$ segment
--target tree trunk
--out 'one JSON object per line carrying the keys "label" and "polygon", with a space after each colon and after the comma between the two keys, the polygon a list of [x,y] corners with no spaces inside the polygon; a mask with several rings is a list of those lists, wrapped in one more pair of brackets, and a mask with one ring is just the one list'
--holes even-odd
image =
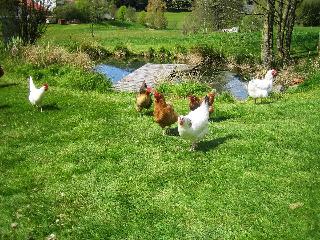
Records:
{"label": "tree trunk", "polygon": [[274,15],[275,9],[275,0],[268,0],[267,3],[267,11],[265,17],[263,29],[263,34],[262,55],[262,61],[264,66],[267,67],[271,67],[272,65],[274,60],[273,55],[273,33],[274,19],[275,13]]}
{"label": "tree trunk", "polygon": [[281,59],[285,58],[284,57],[283,43],[284,35],[284,26],[283,22],[284,16],[284,0],[279,0],[278,7],[278,22],[277,39],[277,45],[278,57]]}
{"label": "tree trunk", "polygon": [[301,2],[301,0],[290,0],[288,4],[288,8],[287,12],[288,12],[287,18],[285,24],[285,33],[284,46],[283,50],[284,50],[283,60],[286,65],[291,59],[290,50],[291,50],[291,46],[292,34],[296,17],[296,9],[298,5],[299,2]]}

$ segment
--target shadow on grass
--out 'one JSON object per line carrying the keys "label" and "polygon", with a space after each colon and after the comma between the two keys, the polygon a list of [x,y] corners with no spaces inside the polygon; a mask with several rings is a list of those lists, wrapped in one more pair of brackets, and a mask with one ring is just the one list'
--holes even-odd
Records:
{"label": "shadow on grass", "polygon": [[44,110],[51,111],[60,110],[60,109],[56,103],[52,103],[54,104],[47,104],[42,106],[43,111]]}
{"label": "shadow on grass", "polygon": [[227,136],[214,139],[207,141],[200,142],[198,145],[197,150],[201,151],[206,152],[215,148],[229,140],[238,137],[235,135],[227,135]]}
{"label": "shadow on grass", "polygon": [[4,84],[0,84],[0,88],[4,88],[19,85],[16,83],[2,83]]}
{"label": "shadow on grass", "polygon": [[10,107],[10,105],[6,104],[2,105],[0,105],[0,110],[3,109],[11,108]]}
{"label": "shadow on grass", "polygon": [[220,122],[228,120],[234,118],[234,116],[228,115],[229,116],[224,116],[210,117],[209,122]]}
{"label": "shadow on grass", "polygon": [[237,115],[231,113],[219,112],[215,115],[214,116],[210,116],[209,121],[210,122],[221,122],[231,119],[237,118]]}
{"label": "shadow on grass", "polygon": [[171,136],[179,136],[178,127],[174,127],[176,128],[168,128],[166,131],[166,135]]}
{"label": "shadow on grass", "polygon": [[139,113],[137,113],[141,116],[148,116],[153,117],[153,111],[151,110],[143,110]]}

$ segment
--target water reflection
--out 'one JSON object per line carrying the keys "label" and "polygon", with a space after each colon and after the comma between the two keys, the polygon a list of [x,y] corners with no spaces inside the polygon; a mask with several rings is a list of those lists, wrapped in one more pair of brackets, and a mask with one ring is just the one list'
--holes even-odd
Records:
{"label": "water reflection", "polygon": [[95,67],[94,70],[105,75],[109,78],[110,78],[114,85],[116,83],[129,74],[135,70],[130,68],[124,69],[118,67],[105,64],[100,64]]}
{"label": "water reflection", "polygon": [[212,78],[212,85],[214,85],[218,92],[225,91],[230,92],[236,99],[241,100],[245,100],[248,96],[246,85],[246,83],[242,80],[240,75],[239,74],[228,71],[219,71],[217,72],[213,72],[211,76]]}
{"label": "water reflection", "polygon": [[[236,99],[241,100],[245,100],[248,96],[246,87],[246,83],[242,81],[241,76],[235,73],[228,71],[221,71],[210,69],[203,69],[200,73],[200,77],[196,77],[200,80],[199,81],[208,83],[219,92],[226,91],[230,92]],[[113,84],[115,84],[123,78],[135,70],[144,65],[144,62],[133,62],[125,64],[124,63],[118,64],[120,63],[114,63],[102,64],[95,66],[95,71],[99,72],[105,75],[112,80]]]}

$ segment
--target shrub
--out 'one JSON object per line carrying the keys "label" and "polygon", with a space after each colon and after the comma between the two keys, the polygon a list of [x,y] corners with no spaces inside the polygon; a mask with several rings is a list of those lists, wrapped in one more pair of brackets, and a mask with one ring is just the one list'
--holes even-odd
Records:
{"label": "shrub", "polygon": [[125,15],[126,17],[127,7],[125,6],[121,6],[118,10],[116,14],[116,19],[120,21],[124,21],[126,20]]}
{"label": "shrub", "polygon": [[27,62],[34,65],[38,67],[45,67],[49,65],[59,64],[62,65],[67,65],[77,67],[86,70],[90,70],[93,64],[89,57],[86,53],[82,52],[69,53],[64,49],[62,47],[58,47],[49,45],[45,46],[38,46],[31,45],[24,47],[23,56]]}
{"label": "shrub", "polygon": [[195,46],[191,48],[191,53],[195,54],[199,54],[204,60],[204,62],[209,63],[216,63],[218,64],[226,62],[226,58],[224,54],[218,50],[209,45],[205,44],[203,44],[201,45]]}
{"label": "shrub", "polygon": [[156,55],[156,50],[154,48],[150,47],[144,54],[144,56],[150,58],[154,58]]}
{"label": "shrub", "polygon": [[241,51],[236,53],[235,52],[234,59],[235,63],[240,64],[245,64],[245,63],[249,64],[253,64],[258,61],[260,60],[258,59],[256,59],[254,55],[246,51]]}
{"label": "shrub", "polygon": [[117,45],[114,49],[114,55],[118,57],[129,57],[127,56],[131,55],[131,53],[127,47],[122,45]]}
{"label": "shrub", "polygon": [[301,8],[301,12],[298,17],[300,22],[305,26],[319,26],[320,24],[320,1],[312,0],[308,1],[305,1],[302,6]]}
{"label": "shrub", "polygon": [[96,60],[100,60],[105,58],[111,55],[111,53],[106,49],[102,46],[96,42],[91,42],[93,41],[87,42],[87,41],[80,44],[80,50],[84,52],[89,55],[90,59]]}
{"label": "shrub", "polygon": [[126,12],[125,15],[125,19],[130,22],[135,22],[137,18],[136,13],[136,9],[131,7],[128,7]]}
{"label": "shrub", "polygon": [[172,55],[170,51],[164,47],[162,46],[159,50],[157,56],[161,59],[167,59],[171,57]]}
{"label": "shrub", "polygon": [[242,18],[240,26],[241,30],[241,31],[248,32],[254,32],[259,31],[262,29],[263,25],[263,18],[260,16],[255,16],[247,15]]}
{"label": "shrub", "polygon": [[147,12],[143,11],[139,13],[138,18],[138,23],[140,23],[142,25],[146,25],[146,13]]}
{"label": "shrub", "polygon": [[23,44],[24,46],[23,40],[19,37],[12,37],[10,41],[8,43],[6,47],[6,50],[9,51],[10,55],[14,57],[20,56],[22,54],[23,48]]}
{"label": "shrub", "polygon": [[194,34],[198,32],[199,32],[200,28],[199,27],[200,23],[200,19],[199,19],[192,13],[191,12],[185,19],[183,23],[182,29],[182,33],[186,35],[187,34]]}
{"label": "shrub", "polygon": [[165,29],[167,26],[168,22],[164,14],[164,13],[166,9],[166,5],[164,1],[162,0],[149,0],[147,8],[146,21],[146,25],[152,28],[159,29]]}
{"label": "shrub", "polygon": [[54,10],[53,12],[55,17],[58,19],[64,19],[69,20],[78,19],[85,22],[89,20],[87,16],[88,16],[88,13],[83,10],[81,10],[78,8],[77,8],[75,4],[70,3],[61,6],[57,6]]}

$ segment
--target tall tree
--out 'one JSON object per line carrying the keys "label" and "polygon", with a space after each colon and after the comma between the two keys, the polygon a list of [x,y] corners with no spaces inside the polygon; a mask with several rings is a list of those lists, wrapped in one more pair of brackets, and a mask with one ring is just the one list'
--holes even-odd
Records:
{"label": "tall tree", "polygon": [[[262,61],[264,65],[270,67],[274,62],[275,54],[278,58],[284,65],[290,62],[291,58],[290,52],[291,48],[291,43],[293,30],[296,18],[296,13],[297,7],[304,1],[302,0],[252,0],[258,7],[259,5],[261,11],[265,18],[263,32],[262,57]],[[273,53],[274,47],[273,43],[274,41],[274,36],[273,32],[276,25],[277,27],[276,41],[277,45],[276,50],[276,54]]]}
{"label": "tall tree", "polygon": [[263,28],[263,33],[262,48],[261,55],[263,62],[264,65],[270,67],[272,64],[274,60],[273,51],[273,30],[274,26],[275,10],[275,0],[267,0],[267,5],[264,23]]}
{"label": "tall tree", "polygon": [[33,43],[45,32],[46,26],[46,18],[49,6],[48,1],[24,0],[13,0],[9,1],[5,0],[0,0],[0,10],[2,26],[2,32],[5,43],[8,43],[12,37],[20,37],[24,44]]}
{"label": "tall tree", "polygon": [[147,8],[146,23],[148,27],[159,29],[165,29],[167,26],[167,20],[164,14],[164,13],[166,10],[166,5],[164,1],[162,0],[149,0],[148,3]]}
{"label": "tall tree", "polygon": [[86,13],[89,17],[89,19],[91,23],[91,32],[93,38],[94,36],[94,24],[95,24],[102,19],[103,15],[107,12],[110,0],[76,0],[76,5],[81,11]]}

